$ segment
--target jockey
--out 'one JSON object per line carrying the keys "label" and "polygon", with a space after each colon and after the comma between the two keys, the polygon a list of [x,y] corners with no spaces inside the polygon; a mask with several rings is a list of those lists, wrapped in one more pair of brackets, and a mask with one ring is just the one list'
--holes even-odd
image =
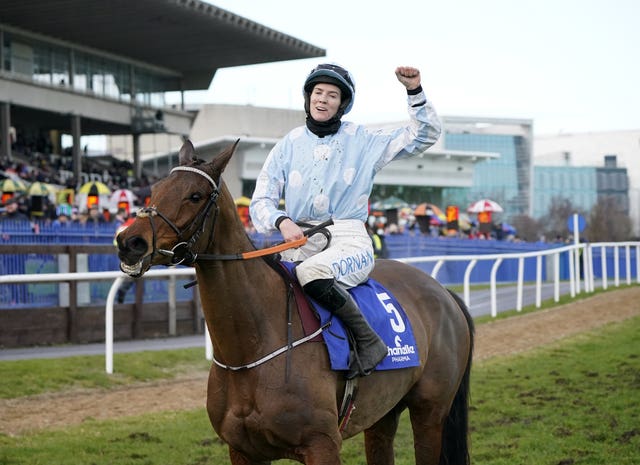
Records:
{"label": "jockey", "polygon": [[[396,77],[406,89],[410,121],[406,126],[388,131],[374,131],[342,119],[352,108],[355,96],[355,81],[347,70],[335,64],[321,64],[312,70],[304,82],[303,90],[306,125],[294,129],[276,144],[268,156],[258,177],[250,206],[251,219],[258,232],[265,233],[278,229],[287,243],[302,238],[303,230],[296,222],[316,224],[332,219],[334,224],[330,226],[331,240],[328,245],[321,235],[312,236],[303,247],[282,252],[282,260],[297,262],[296,274],[305,292],[339,317],[355,337],[359,362],[350,366],[347,378],[369,374],[387,354],[387,347],[371,328],[346,288],[354,287],[366,280],[374,267],[372,243],[365,227],[369,199],[375,174],[391,161],[421,154],[436,142],[441,132],[440,121],[432,105],[423,92],[419,70],[412,67],[398,67],[395,71]],[[286,211],[278,209],[281,196],[286,200]]]}

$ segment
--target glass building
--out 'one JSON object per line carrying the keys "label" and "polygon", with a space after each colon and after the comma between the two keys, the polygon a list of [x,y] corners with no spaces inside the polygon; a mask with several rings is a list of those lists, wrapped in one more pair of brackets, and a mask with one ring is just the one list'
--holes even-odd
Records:
{"label": "glass building", "polygon": [[525,214],[531,216],[532,212],[532,127],[532,120],[510,119],[455,117],[443,117],[444,135],[444,149],[449,150],[460,150],[490,153],[497,156],[480,161],[474,165],[473,186],[468,188],[443,188],[443,204],[468,205],[477,200],[487,198],[498,202],[504,209],[503,217],[507,219],[512,216]]}
{"label": "glass building", "polygon": [[569,199],[574,207],[585,212],[590,211],[600,198],[605,197],[613,198],[616,204],[624,214],[629,215],[629,182],[626,168],[617,167],[614,162],[613,166],[596,167],[574,166],[535,166],[534,171],[534,207],[533,216],[538,219],[547,214],[554,198],[559,199]]}
{"label": "glass building", "polygon": [[534,206],[533,217],[539,219],[547,214],[554,199],[569,199],[574,207],[582,211],[589,211],[597,200],[597,184],[596,167],[581,167],[535,166],[534,171]]}
{"label": "glass building", "polygon": [[14,76],[29,79],[42,85],[59,86],[99,97],[114,99],[123,102],[135,101],[139,104],[160,107],[165,105],[164,95],[167,90],[180,90],[180,82],[181,76],[177,73],[132,62],[120,57],[111,57],[106,54],[56,43],[49,39],[39,39],[34,36],[11,30],[4,30],[2,36],[2,71],[10,73]]}

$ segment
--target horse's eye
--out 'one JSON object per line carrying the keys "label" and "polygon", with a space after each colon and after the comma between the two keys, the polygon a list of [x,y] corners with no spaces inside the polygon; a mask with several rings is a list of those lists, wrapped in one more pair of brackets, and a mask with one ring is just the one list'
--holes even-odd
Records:
{"label": "horse's eye", "polygon": [[199,193],[194,193],[190,196],[189,200],[194,203],[197,203],[201,201],[202,199],[202,195]]}

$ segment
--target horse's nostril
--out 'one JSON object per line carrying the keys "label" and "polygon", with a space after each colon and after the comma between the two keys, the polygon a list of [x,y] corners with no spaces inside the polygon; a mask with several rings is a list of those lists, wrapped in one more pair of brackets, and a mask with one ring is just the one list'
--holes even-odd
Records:
{"label": "horse's nostril", "polygon": [[127,239],[125,243],[127,249],[133,252],[138,254],[143,255],[147,250],[148,245],[145,239],[139,236],[134,236]]}

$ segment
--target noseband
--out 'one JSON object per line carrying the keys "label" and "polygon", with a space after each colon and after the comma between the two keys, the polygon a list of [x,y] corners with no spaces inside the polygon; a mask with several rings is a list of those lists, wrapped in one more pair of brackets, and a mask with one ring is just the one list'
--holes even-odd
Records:
{"label": "noseband", "polygon": [[[156,206],[145,207],[139,210],[137,214],[138,218],[149,218],[152,231],[152,258],[155,253],[165,256],[171,257],[171,265],[174,266],[181,264],[186,265],[191,265],[197,260],[198,254],[192,250],[198,240],[205,229],[206,222],[213,210],[214,216],[210,234],[210,242],[213,238],[214,227],[218,212],[217,200],[220,193],[218,185],[213,178],[203,171],[193,167],[179,166],[172,169],[170,173],[171,174],[177,171],[185,171],[195,173],[205,178],[212,185],[212,191],[208,199],[206,204],[190,224],[183,229],[178,228],[173,222],[158,210]],[[158,249],[156,245],[156,230],[154,219],[156,216],[162,219],[176,234],[179,242],[170,250],[162,249]],[[182,235],[193,229],[196,229],[189,239],[185,240]]]}

